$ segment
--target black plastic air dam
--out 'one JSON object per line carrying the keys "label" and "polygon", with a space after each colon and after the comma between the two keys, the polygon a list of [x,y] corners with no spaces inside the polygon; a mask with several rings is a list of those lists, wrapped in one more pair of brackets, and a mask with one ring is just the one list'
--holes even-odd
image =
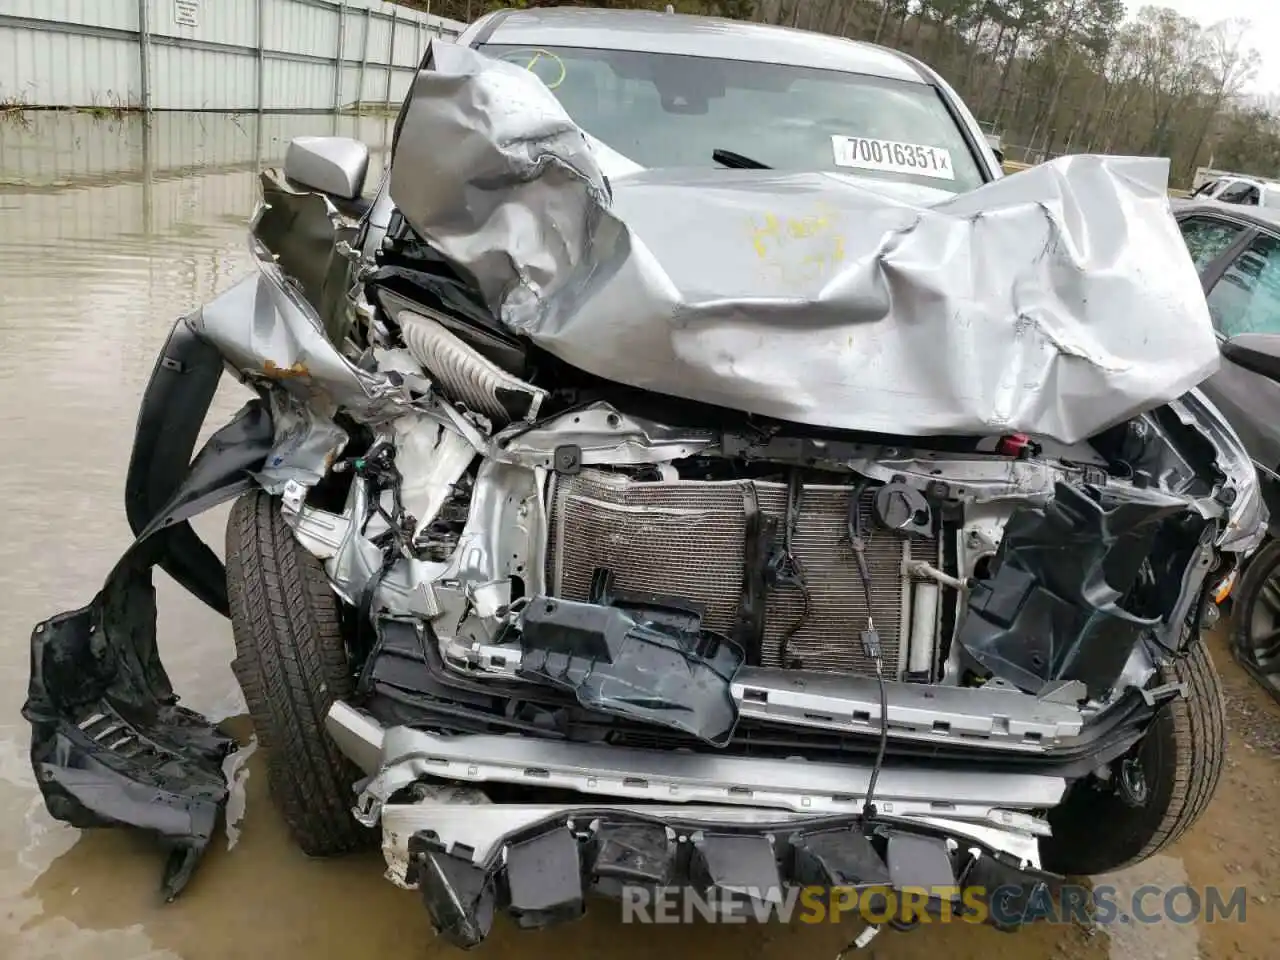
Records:
{"label": "black plastic air dam", "polygon": [[727,638],[701,628],[702,611],[674,598],[614,594],[607,571],[597,571],[591,604],[535,596],[521,616],[522,678],[573,691],[584,708],[677,729],[717,747],[728,744],[738,721],[738,710],[729,685],[745,658],[741,649]]}
{"label": "black plastic air dam", "polygon": [[[379,623],[379,642],[367,671],[373,688],[364,708],[384,726],[421,726],[453,734],[510,733],[587,743],[604,742],[643,749],[712,750],[735,756],[820,759],[875,758],[878,739],[876,735],[831,733],[815,729],[795,730],[746,716],[739,721],[728,744],[717,747],[682,731],[582,709],[574,692],[557,687],[492,677],[478,679],[448,670],[440,654],[438,642],[428,626],[421,635],[416,623],[384,617]],[[1039,756],[994,752],[979,744],[920,744],[890,740],[886,757],[955,764],[958,770],[977,763],[989,771],[1035,772],[1072,779],[1085,775],[1127,751],[1141,736],[1164,697],[1148,702],[1136,688],[1126,691],[1110,709],[1088,718],[1080,736]]]}
{"label": "black plastic air dam", "polygon": [[987,906],[985,920],[1006,931],[1019,927],[1033,899],[1044,896],[1061,877],[1013,863],[1006,854],[987,850],[966,836],[949,837],[943,830],[897,821],[877,822],[868,833],[857,817],[834,817],[798,824],[679,823],[614,809],[585,807],[553,817],[505,838],[481,864],[473,861],[470,847],[446,848],[431,832],[422,830],[408,839],[407,882],[417,885],[438,934],[456,947],[472,948],[485,941],[499,912],[509,916],[522,928],[545,928],[581,917],[591,894],[624,900],[631,889],[655,892],[684,891],[723,903],[730,899],[748,914],[768,919],[792,887],[853,888],[870,897],[876,914],[892,907],[886,892],[912,892],[934,917],[941,913],[945,896],[950,915],[961,915],[975,900]]}
{"label": "black plastic air dam", "polygon": [[1017,508],[1008,519],[991,578],[975,583],[957,639],[974,671],[1008,681],[1027,693],[1039,695],[1049,683],[1062,680],[1083,682],[1091,699],[1106,698],[1142,635],[1161,632],[1167,618],[1197,596],[1207,567],[1188,583],[1187,572],[1208,522],[1193,512],[1184,500],[1148,489],[1113,490],[1059,483],[1048,504]]}

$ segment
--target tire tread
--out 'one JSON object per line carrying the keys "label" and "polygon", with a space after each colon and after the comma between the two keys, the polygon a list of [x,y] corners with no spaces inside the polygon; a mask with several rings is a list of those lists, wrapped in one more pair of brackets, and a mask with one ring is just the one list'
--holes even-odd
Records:
{"label": "tire tread", "polygon": [[1173,662],[1168,681],[1187,683],[1187,696],[1172,701],[1171,708],[1175,742],[1184,748],[1177,751],[1172,795],[1168,806],[1156,830],[1138,854],[1121,866],[1127,866],[1148,858],[1178,841],[1204,813],[1218,788],[1224,766],[1227,746],[1226,723],[1226,708],[1219,677],[1203,639],[1196,637],[1186,657]]}
{"label": "tire tread", "polygon": [[1226,709],[1219,676],[1202,636],[1188,637],[1186,655],[1159,665],[1154,683],[1185,683],[1186,695],[1167,702],[1164,715],[1158,715],[1140,748],[1151,799],[1145,807],[1127,807],[1110,789],[1097,789],[1088,783],[1077,783],[1050,816],[1053,835],[1041,841],[1042,862],[1049,871],[1067,875],[1092,876],[1120,870],[1150,858],[1181,839],[1206,811],[1221,782],[1227,748]]}
{"label": "tire tread", "polygon": [[280,513],[277,501],[262,491],[252,491],[235,502],[228,521],[226,545],[227,578],[236,655],[232,665],[266,757],[270,793],[300,848],[311,857],[342,854],[366,843],[368,831],[352,817],[352,784],[360,777],[358,770],[341,754],[324,729],[324,720],[332,703],[353,693],[340,626],[338,604],[319,561],[301,547]]}

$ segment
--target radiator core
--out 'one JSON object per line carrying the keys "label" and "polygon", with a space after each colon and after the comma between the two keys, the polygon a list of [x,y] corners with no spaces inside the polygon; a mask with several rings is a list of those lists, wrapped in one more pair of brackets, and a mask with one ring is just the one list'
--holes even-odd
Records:
{"label": "radiator core", "polygon": [[[619,588],[679,596],[706,605],[705,627],[732,636],[744,581],[744,552],[751,487],[761,512],[776,518],[781,541],[787,502],[786,484],[754,480],[713,481],[639,481],[603,471],[585,470],[574,476],[554,476],[550,491],[547,581],[553,594],[564,599],[586,601],[594,571],[602,566],[612,570]],[[807,669],[874,675],[874,663],[862,652],[860,638],[867,616],[863,587],[848,539],[847,518],[852,486],[806,484],[801,488],[791,549],[804,568],[809,596],[808,614],[787,649]],[[905,634],[909,621],[909,582],[902,569],[904,559],[918,558],[937,563],[938,545],[932,540],[877,529],[870,537],[866,552],[872,578],[872,611],[888,676],[900,676],[906,665]],[[805,611],[801,592],[782,585],[769,592],[762,663],[779,667],[779,642]]]}

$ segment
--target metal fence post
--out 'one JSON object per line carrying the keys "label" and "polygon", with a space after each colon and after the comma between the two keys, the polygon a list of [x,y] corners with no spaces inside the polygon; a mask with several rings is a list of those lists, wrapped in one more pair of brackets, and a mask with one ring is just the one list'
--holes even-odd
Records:
{"label": "metal fence post", "polygon": [[357,108],[363,104],[365,75],[368,58],[370,33],[372,18],[371,10],[367,5],[364,9],[364,25],[362,41],[362,53],[359,70],[356,97]]}
{"label": "metal fence post", "polygon": [[397,8],[393,7],[392,14],[392,21],[389,40],[386,78],[384,96],[384,109],[390,109],[392,83],[395,67],[395,44],[398,21]]}
{"label": "metal fence post", "polygon": [[343,67],[343,60],[345,36],[346,0],[341,0],[337,10],[338,15],[337,38],[334,66],[333,109],[335,113],[341,109],[341,86]]}
{"label": "metal fence post", "polygon": [[257,103],[258,114],[263,114],[265,107],[265,4],[268,0],[256,0],[257,30]]}
{"label": "metal fence post", "polygon": [[144,236],[151,236],[153,229],[154,211],[154,162],[152,144],[153,123],[150,114],[143,114],[141,119],[142,129],[142,215]]}
{"label": "metal fence post", "polygon": [[150,84],[150,56],[151,38],[149,20],[148,0],[138,0],[140,76],[141,90],[141,109],[148,114],[152,108]]}

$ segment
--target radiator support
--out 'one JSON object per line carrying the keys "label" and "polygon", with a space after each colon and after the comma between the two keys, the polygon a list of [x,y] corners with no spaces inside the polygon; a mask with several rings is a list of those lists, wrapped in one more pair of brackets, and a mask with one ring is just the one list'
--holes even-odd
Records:
{"label": "radiator support", "polygon": [[[620,589],[678,596],[706,606],[705,627],[732,636],[743,586],[748,512],[754,506],[784,529],[788,486],[784,483],[756,480],[707,481],[687,480],[638,481],[624,475],[586,469],[576,475],[554,475],[550,484],[547,582],[552,595],[568,600],[587,601],[595,569],[610,569]],[[778,666],[781,637],[803,616],[805,621],[789,642],[789,651],[806,669],[872,676],[875,668],[857,640],[868,616],[863,588],[846,530],[852,486],[805,484],[800,491],[792,549],[804,569],[809,598],[807,615],[800,590],[782,585],[771,590],[766,609],[762,666]],[[900,678],[907,670],[907,634],[911,616],[911,585],[903,564],[913,559],[939,563],[939,543],[924,537],[876,529],[868,541],[866,554],[872,577],[872,613],[880,638],[887,675]]]}

